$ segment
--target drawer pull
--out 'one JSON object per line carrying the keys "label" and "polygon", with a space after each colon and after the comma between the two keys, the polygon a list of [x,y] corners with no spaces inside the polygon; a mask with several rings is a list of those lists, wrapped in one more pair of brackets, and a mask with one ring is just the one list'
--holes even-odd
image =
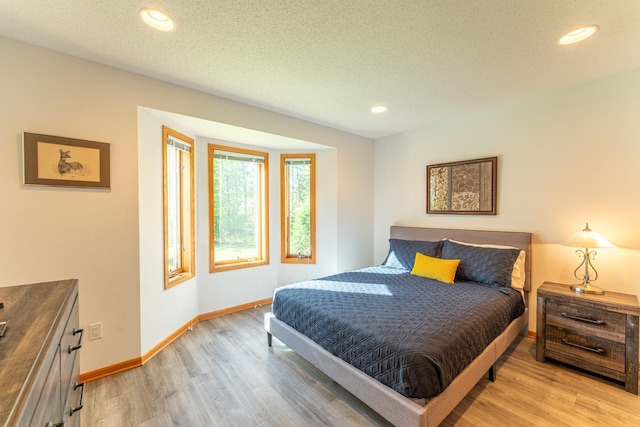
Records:
{"label": "drawer pull", "polygon": [[76,412],[82,409],[84,405],[85,391],[85,385],[86,383],[82,382],[84,383],[75,383],[74,388],[75,391],[78,387],[82,388],[80,401],[79,406],[72,406],[70,409],[70,416],[71,416]]}
{"label": "drawer pull", "polygon": [[605,352],[605,350],[601,348],[595,348],[581,345],[573,343],[564,338],[561,340],[563,344],[581,349],[587,351],[593,352],[594,353],[601,354]]}
{"label": "drawer pull", "polygon": [[596,319],[592,319],[575,316],[569,315],[567,313],[563,312],[562,311],[561,316],[565,318],[582,322],[600,325],[604,325],[606,323],[602,320]]}
{"label": "drawer pull", "polygon": [[47,421],[46,427],[66,427],[66,422],[62,421],[58,423],[53,423],[49,421],[48,423]]}
{"label": "drawer pull", "polygon": [[82,346],[84,331],[84,329],[78,329],[74,328],[73,332],[73,336],[74,335],[80,334],[80,337],[78,345],[74,346],[69,346],[68,353],[71,354],[72,352],[77,350],[81,348]]}

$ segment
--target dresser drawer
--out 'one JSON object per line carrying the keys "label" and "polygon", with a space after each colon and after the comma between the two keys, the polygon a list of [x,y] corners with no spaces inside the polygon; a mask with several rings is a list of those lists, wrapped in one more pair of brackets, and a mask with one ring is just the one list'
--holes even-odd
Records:
{"label": "dresser drawer", "polygon": [[625,328],[626,316],[623,314],[582,305],[564,302],[559,302],[551,299],[546,302],[547,325],[551,325],[572,330],[579,333],[621,343],[625,343]]}
{"label": "dresser drawer", "polygon": [[638,344],[640,305],[636,296],[608,291],[601,295],[579,294],[575,292],[567,285],[545,281],[537,290],[536,361],[543,362],[549,358],[625,383],[625,391],[638,395]]}
{"label": "dresser drawer", "polygon": [[[585,335],[563,328],[547,325],[546,330],[546,356],[562,360],[560,356],[565,356],[571,359],[596,365],[616,372],[625,373],[625,347],[624,343],[619,343],[603,339],[589,335]],[[564,361],[572,363],[569,359]]]}
{"label": "dresser drawer", "polygon": [[64,407],[63,420],[66,424],[66,427],[75,427],[80,426],[80,419],[81,415],[78,411],[82,409],[84,402],[84,393],[85,383],[80,384],[77,382],[79,377],[79,364],[77,360],[74,365],[72,374],[70,377],[70,382],[66,386],[67,391],[66,404]]}
{"label": "dresser drawer", "polygon": [[[74,366],[77,362],[77,356],[82,345],[84,331],[79,330],[78,302],[77,298],[73,305],[71,313],[65,327],[63,336],[61,342],[61,378],[62,384],[67,384],[74,381],[77,381],[77,378],[73,378]],[[66,402],[63,399],[63,404]]]}
{"label": "dresser drawer", "polygon": [[79,387],[75,387],[79,378],[79,367],[78,354],[82,346],[84,331],[79,329],[78,303],[77,297],[71,311],[68,322],[66,323],[64,333],[61,342],[61,360],[62,402],[63,414],[66,427],[71,427],[79,425],[80,414],[76,412],[81,408],[82,395],[84,386]]}
{"label": "dresser drawer", "polygon": [[[61,399],[60,376],[60,362],[59,347],[56,345],[54,359],[41,392],[38,403],[34,411],[33,416],[28,425],[34,427],[40,427],[48,425],[48,423],[57,424],[62,421],[61,412]],[[21,423],[17,425],[27,425]]]}

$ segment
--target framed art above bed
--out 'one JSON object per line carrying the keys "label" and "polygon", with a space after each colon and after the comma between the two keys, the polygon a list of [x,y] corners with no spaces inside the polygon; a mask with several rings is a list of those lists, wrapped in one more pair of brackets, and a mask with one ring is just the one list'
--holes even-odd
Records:
{"label": "framed art above bed", "polygon": [[486,158],[430,165],[427,166],[427,214],[434,214],[497,215],[497,157]]}

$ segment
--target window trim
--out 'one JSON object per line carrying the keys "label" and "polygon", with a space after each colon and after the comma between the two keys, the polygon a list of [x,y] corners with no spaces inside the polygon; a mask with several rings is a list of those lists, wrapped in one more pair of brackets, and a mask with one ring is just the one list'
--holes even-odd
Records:
{"label": "window trim", "polygon": [[[193,139],[162,125],[163,194],[163,223],[164,255],[164,288],[168,289],[194,277],[195,277],[195,215],[194,156],[195,144]],[[189,154],[182,152],[180,160],[184,167],[188,168],[189,176],[187,180],[181,180],[182,184],[180,191],[180,230],[182,250],[181,259],[181,269],[173,276],[169,273],[168,220],[168,196],[167,143],[169,136],[175,138],[190,146]]]}
{"label": "window trim", "polygon": [[[280,154],[280,174],[281,214],[281,262],[289,264],[316,264],[316,155],[313,153],[303,153],[301,154]],[[311,158],[310,183],[310,204],[311,236],[311,255],[300,258],[298,255],[289,254],[288,235],[289,230],[287,218],[288,208],[288,200],[286,164],[287,159],[293,159],[296,158]]]}
{"label": "window trim", "polygon": [[[209,269],[210,273],[267,265],[270,263],[269,216],[269,153],[214,143],[208,144],[208,162],[209,224]],[[261,258],[254,260],[244,260],[238,261],[234,260],[217,262],[215,260],[215,231],[214,220],[215,216],[214,207],[215,198],[214,189],[214,152],[217,150],[231,152],[260,157],[264,158],[262,175],[260,185],[261,189],[261,216],[259,236],[259,247]]]}

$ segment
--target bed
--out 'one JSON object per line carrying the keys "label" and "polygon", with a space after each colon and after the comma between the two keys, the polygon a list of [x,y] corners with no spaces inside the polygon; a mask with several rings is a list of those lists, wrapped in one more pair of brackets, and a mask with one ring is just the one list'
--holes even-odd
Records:
{"label": "bed", "polygon": [[[274,336],[393,424],[399,426],[436,426],[445,418],[485,374],[494,381],[496,362],[518,334],[526,334],[528,327],[528,295],[531,279],[531,234],[526,232],[447,229],[392,226],[390,232],[390,252],[382,265],[283,287],[276,290],[271,313],[265,315],[264,324],[270,347]],[[442,283],[451,279],[416,277],[419,272],[415,251],[427,261],[449,270],[450,264],[457,260],[454,285]]]}

